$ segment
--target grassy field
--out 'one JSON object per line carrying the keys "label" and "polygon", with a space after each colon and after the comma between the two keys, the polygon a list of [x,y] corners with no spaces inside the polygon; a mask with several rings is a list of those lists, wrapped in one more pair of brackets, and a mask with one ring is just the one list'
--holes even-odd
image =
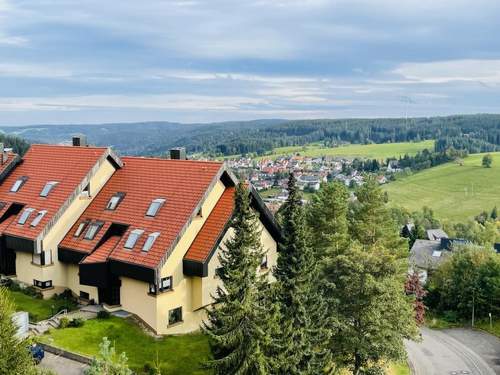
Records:
{"label": "grassy field", "polygon": [[485,168],[481,166],[483,154],[475,154],[466,158],[462,166],[455,163],[449,163],[419,172],[413,175],[387,185],[383,188],[388,192],[391,203],[405,207],[410,210],[417,210],[424,206],[432,208],[438,218],[453,221],[459,221],[476,216],[483,210],[490,211],[495,205],[500,207],[500,153],[492,153],[493,163],[491,168]]}
{"label": "grassy field", "polygon": [[389,366],[387,373],[389,375],[410,375],[410,369],[407,363],[394,363]]}
{"label": "grassy field", "polygon": [[405,154],[413,155],[426,148],[433,150],[434,144],[433,139],[420,142],[388,143],[384,144],[378,144],[360,145],[356,144],[330,148],[315,144],[304,146],[295,146],[278,148],[274,149],[272,154],[263,156],[267,158],[275,158],[279,156],[291,155],[298,153],[303,156],[317,157],[322,156],[332,156],[355,157],[383,159],[390,157],[398,157]]}
{"label": "grassy field", "polygon": [[157,356],[161,362],[162,372],[166,374],[204,374],[208,373],[200,368],[201,363],[209,357],[209,349],[207,339],[203,334],[193,334],[178,336],[168,336],[158,340],[144,333],[135,323],[119,318],[112,317],[108,319],[96,319],[86,321],[84,326],[79,328],[69,328],[52,330],[47,334],[40,336],[40,341],[75,352],[90,356],[97,356],[102,337],[106,336],[115,346],[117,353],[125,352],[129,360],[129,366],[135,371],[141,371],[146,363],[153,364]]}
{"label": "grassy field", "polygon": [[64,302],[51,299],[46,300],[33,297],[25,294],[18,291],[9,291],[10,294],[15,305],[16,311],[27,311],[30,317],[30,321],[36,322],[47,319],[52,316],[59,311],[60,305]]}

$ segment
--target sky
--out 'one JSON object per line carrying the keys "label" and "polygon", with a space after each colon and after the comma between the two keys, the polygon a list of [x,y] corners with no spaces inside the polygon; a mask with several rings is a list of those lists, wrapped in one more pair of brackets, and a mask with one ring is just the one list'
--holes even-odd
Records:
{"label": "sky", "polygon": [[397,117],[500,112],[500,0],[205,0],[107,0],[0,0],[0,125],[58,124],[152,121],[207,122],[272,118],[298,119],[303,118]]}

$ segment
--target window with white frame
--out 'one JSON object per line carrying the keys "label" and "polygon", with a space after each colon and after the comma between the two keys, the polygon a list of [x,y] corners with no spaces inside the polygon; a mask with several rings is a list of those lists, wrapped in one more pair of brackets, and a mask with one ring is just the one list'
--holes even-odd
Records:
{"label": "window with white frame", "polygon": [[135,229],[131,231],[128,238],[127,239],[125,244],[124,247],[128,249],[133,249],[139,239],[144,232],[144,230],[139,229]]}
{"label": "window with white frame", "polygon": [[84,237],[84,239],[91,240],[93,240],[103,225],[103,223],[101,222],[96,222],[98,221],[94,222],[93,222],[89,225]]}
{"label": "window with white frame", "polygon": [[21,177],[15,181],[10,190],[10,192],[17,192],[24,184],[28,179],[28,177],[27,176],[23,176]]}
{"label": "window with white frame", "polygon": [[25,208],[20,217],[18,221],[18,224],[24,225],[29,218],[33,211],[35,211],[35,209],[31,208]]}
{"label": "window with white frame", "polygon": [[106,206],[106,209],[109,210],[115,210],[121,202],[123,199],[125,195],[126,194],[122,192],[118,192],[112,196],[108,202]]}
{"label": "window with white frame", "polygon": [[80,222],[77,228],[74,233],[75,238],[76,237],[79,237],[83,232],[86,227],[89,223],[89,220],[85,220],[85,221]]}
{"label": "window with white frame", "polygon": [[157,214],[159,210],[165,202],[166,200],[162,198],[157,198],[152,201],[146,213],[146,216],[153,217],[155,217]]}
{"label": "window with white frame", "polygon": [[58,183],[57,181],[48,181],[40,193],[40,196],[43,197],[47,197],[48,195],[52,190]]}
{"label": "window with white frame", "polygon": [[149,235],[143,246],[142,251],[148,252],[151,248],[156,240],[160,234],[159,232],[154,232]]}
{"label": "window with white frame", "polygon": [[32,221],[30,225],[33,227],[36,227],[47,213],[47,211],[46,210],[42,210],[38,212],[38,213]]}

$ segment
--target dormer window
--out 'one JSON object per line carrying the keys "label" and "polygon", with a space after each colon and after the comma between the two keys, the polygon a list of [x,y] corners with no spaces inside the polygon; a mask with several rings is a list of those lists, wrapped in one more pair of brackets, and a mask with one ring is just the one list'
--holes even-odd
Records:
{"label": "dormer window", "polygon": [[78,226],[74,234],[75,237],[79,237],[83,232],[84,230],[87,226],[89,222],[88,220],[81,222]]}
{"label": "dormer window", "polygon": [[24,184],[27,181],[28,177],[24,176],[23,176],[16,180],[15,182],[12,186],[10,190],[10,192],[18,192],[19,190]]}
{"label": "dormer window", "polygon": [[166,200],[162,198],[157,198],[159,199],[154,199],[151,203],[147,211],[146,216],[155,217],[157,214],[159,210],[165,202]]}
{"label": "dormer window", "polygon": [[160,234],[159,232],[154,232],[149,235],[143,247],[142,251],[148,252],[151,248],[156,240]]}
{"label": "dormer window", "polygon": [[129,249],[133,249],[135,245],[141,236],[144,232],[145,231],[140,229],[136,229],[131,231],[127,240],[124,246],[125,248]]}
{"label": "dormer window", "polygon": [[47,212],[46,210],[43,210],[39,211],[36,217],[32,220],[31,225],[33,227],[37,226],[43,218]]}
{"label": "dormer window", "polygon": [[18,221],[18,224],[24,225],[30,216],[33,211],[35,211],[35,209],[31,208],[25,208]]}
{"label": "dormer window", "polygon": [[119,204],[120,204],[123,199],[125,195],[125,193],[121,192],[117,192],[116,194],[111,197],[106,206],[106,210],[115,210]]}
{"label": "dormer window", "polygon": [[103,223],[101,222],[92,222],[88,227],[88,228],[85,234],[84,239],[91,240],[93,240],[103,225]]}
{"label": "dormer window", "polygon": [[48,181],[42,190],[40,194],[41,197],[47,197],[48,195],[51,191],[58,183],[57,181]]}

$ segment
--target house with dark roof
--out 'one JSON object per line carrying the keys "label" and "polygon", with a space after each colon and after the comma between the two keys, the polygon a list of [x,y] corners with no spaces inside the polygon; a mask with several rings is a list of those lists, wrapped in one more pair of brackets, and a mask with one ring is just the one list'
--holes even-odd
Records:
{"label": "house with dark roof", "polygon": [[[234,206],[233,198],[236,180],[224,163],[185,160],[184,153],[174,152],[171,159],[128,157],[119,158],[110,148],[87,147],[81,139],[72,146],[34,145],[0,183],[0,272],[39,289],[46,298],[67,288],[83,301],[101,304],[109,311],[122,310],[132,313],[158,334],[178,334],[196,330],[204,317],[204,308],[212,303],[212,296],[220,282],[217,276],[218,253],[232,233],[229,228]],[[259,215],[261,241],[266,253],[258,272],[263,272],[275,265],[280,231],[272,216],[254,189],[249,187],[252,205]]]}

